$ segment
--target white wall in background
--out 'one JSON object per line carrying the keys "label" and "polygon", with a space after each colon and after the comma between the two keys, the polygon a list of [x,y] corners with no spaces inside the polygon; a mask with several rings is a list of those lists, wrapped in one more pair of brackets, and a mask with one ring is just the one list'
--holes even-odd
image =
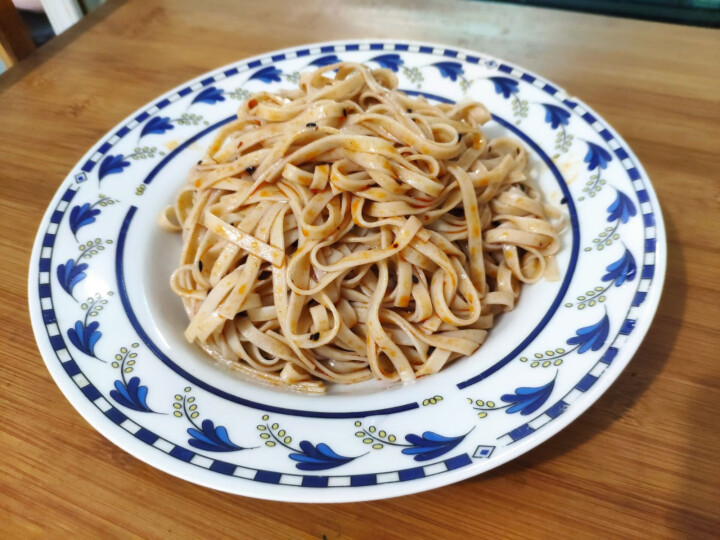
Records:
{"label": "white wall in background", "polygon": [[76,0],[41,0],[43,8],[50,22],[55,34],[59,34],[77,22],[82,18],[83,14],[80,6]]}

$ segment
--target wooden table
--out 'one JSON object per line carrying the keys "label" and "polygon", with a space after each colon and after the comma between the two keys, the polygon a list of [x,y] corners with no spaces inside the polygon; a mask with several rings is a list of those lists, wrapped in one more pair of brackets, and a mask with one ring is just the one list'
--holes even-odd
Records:
{"label": "wooden table", "polygon": [[[63,536],[79,532],[88,536],[213,537],[349,537],[594,536],[712,536],[720,529],[720,361],[719,181],[720,115],[720,34],[712,30],[486,3],[385,1],[377,2],[306,1],[302,3],[285,0],[254,1],[138,0],[109,3],[0,78],[0,152],[3,164],[0,185],[0,291],[0,332],[3,348],[0,363],[0,528],[6,537]],[[330,506],[266,502],[210,491],[153,469],[108,442],[77,414],[52,382],[32,338],[26,298],[28,261],[37,224],[58,185],[86,149],[123,117],[161,93],[212,68],[254,54],[307,42],[364,37],[390,37],[442,42],[488,52],[542,74],[588,102],[625,137],[647,169],[663,206],[669,241],[668,277],[658,316],[633,362],[609,391],[583,417],[547,443],[491,473],[431,492],[384,501]]]}

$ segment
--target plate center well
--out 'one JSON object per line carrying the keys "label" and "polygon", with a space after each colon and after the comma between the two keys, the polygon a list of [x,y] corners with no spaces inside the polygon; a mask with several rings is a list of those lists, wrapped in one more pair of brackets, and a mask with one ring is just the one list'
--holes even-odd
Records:
{"label": "plate center well", "polygon": [[[180,299],[169,288],[169,276],[176,267],[181,249],[181,235],[166,232],[157,225],[157,218],[164,207],[173,202],[175,194],[186,182],[187,172],[202,155],[214,132],[210,129],[205,134],[172,152],[158,170],[153,171],[150,184],[139,205],[127,214],[118,243],[118,267],[123,279],[122,295],[130,320],[146,342],[161,360],[195,384],[199,381],[211,392],[265,402],[292,402],[294,407],[327,408],[329,403],[318,404],[318,396],[307,396],[256,382],[214,361],[201,349],[185,340],[183,333],[188,321]],[[548,317],[548,309],[561,290],[570,259],[571,233],[566,229],[563,249],[558,258],[561,280],[554,282],[543,281],[534,285],[524,287],[516,309],[499,317],[485,344],[472,356],[455,362],[439,373],[407,385],[369,381],[354,385],[329,385],[328,392],[319,399],[337,401],[333,404],[349,410],[367,409],[366,396],[381,393],[391,408],[407,406],[409,402],[423,399],[425,393],[433,394],[492,369],[498,362],[507,361],[509,353]],[[558,193],[558,175],[546,166],[546,161],[531,149],[530,166],[545,194]],[[489,137],[516,136],[513,131],[493,121],[486,129]],[[147,263],[141,267],[131,262],[143,259]]]}

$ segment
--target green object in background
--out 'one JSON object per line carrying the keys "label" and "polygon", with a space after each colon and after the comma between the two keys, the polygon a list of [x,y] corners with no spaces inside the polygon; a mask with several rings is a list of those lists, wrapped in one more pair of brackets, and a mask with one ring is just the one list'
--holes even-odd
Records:
{"label": "green object in background", "polygon": [[81,3],[84,9],[85,13],[88,13],[92,11],[104,3],[105,3],[105,0],[81,0]]}
{"label": "green object in background", "polygon": [[572,10],[607,15],[701,26],[720,27],[720,0],[499,0],[500,2],[525,5]]}

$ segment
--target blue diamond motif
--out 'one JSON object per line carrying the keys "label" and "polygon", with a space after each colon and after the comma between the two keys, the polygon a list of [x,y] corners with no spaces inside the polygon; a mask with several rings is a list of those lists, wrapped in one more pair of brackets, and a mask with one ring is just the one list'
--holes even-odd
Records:
{"label": "blue diamond motif", "polygon": [[487,446],[479,445],[476,449],[473,455],[474,458],[478,458],[485,459],[489,458],[493,452],[496,446]]}
{"label": "blue diamond motif", "polygon": [[75,177],[74,177],[76,182],[79,183],[85,182],[87,179],[87,177],[85,173],[83,172],[80,173],[75,175]]}

